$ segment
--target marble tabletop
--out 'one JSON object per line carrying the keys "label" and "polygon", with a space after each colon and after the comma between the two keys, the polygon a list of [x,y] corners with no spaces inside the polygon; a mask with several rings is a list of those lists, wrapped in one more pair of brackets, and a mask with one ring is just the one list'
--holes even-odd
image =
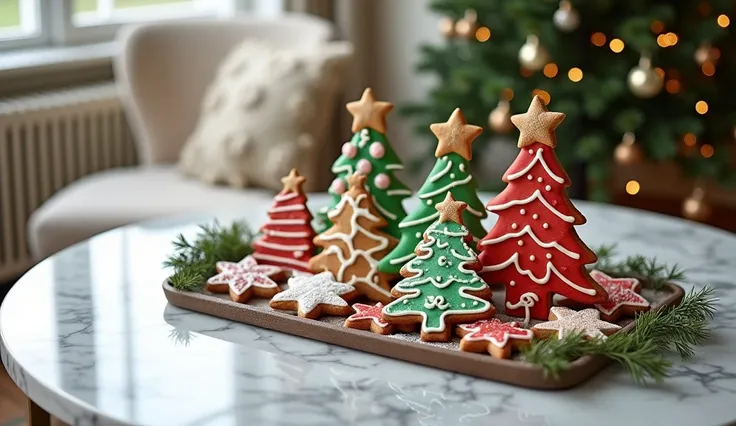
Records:
{"label": "marble tabletop", "polygon": [[[176,233],[195,234],[196,226],[216,216],[225,221],[244,216],[254,225],[264,222],[266,206],[244,206],[249,212],[216,214],[156,221],[107,232],[52,256],[29,271],[11,290],[0,309],[0,355],[14,382],[40,406],[69,424],[226,425],[556,425],[720,425],[736,421],[736,289],[733,278],[736,263],[736,235],[681,220],[627,209],[582,202],[577,204],[589,222],[577,229],[589,246],[617,242],[622,254],[645,253],[690,269],[688,286],[714,285],[721,300],[712,337],[689,365],[676,360],[672,375],[664,384],[646,388],[633,385],[625,371],[614,365],[579,387],[564,391],[535,391],[410,364],[190,312],[168,305],[160,285],[168,273],[161,266]],[[323,200],[312,197],[312,206],[321,205]]]}

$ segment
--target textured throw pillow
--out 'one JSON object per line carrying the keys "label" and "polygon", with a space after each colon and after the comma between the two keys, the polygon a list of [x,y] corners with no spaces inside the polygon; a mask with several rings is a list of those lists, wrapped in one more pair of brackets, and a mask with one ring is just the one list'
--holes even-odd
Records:
{"label": "textured throw pillow", "polygon": [[274,48],[256,40],[246,40],[236,47],[223,61],[203,100],[200,117],[195,129],[183,148],[179,163],[180,171],[211,183],[222,183],[237,187],[254,186],[280,190],[282,186],[280,179],[294,167],[307,177],[314,173],[317,154],[323,146],[324,136],[332,119],[335,97],[342,84],[352,49],[350,43],[338,42],[328,43],[309,50],[294,51]]}

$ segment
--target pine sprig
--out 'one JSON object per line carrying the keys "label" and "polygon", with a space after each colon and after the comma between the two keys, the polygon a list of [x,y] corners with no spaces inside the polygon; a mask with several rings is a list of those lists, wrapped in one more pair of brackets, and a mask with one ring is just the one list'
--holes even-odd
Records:
{"label": "pine sprig", "polygon": [[172,268],[175,272],[169,279],[170,284],[176,289],[184,291],[194,291],[201,287],[207,278],[216,274],[215,265],[217,261],[228,261],[237,262],[252,252],[251,243],[255,235],[245,222],[235,222],[228,227],[224,227],[217,221],[210,225],[200,225],[200,230],[192,241],[181,234],[173,241],[174,251],[163,264],[164,267]]}
{"label": "pine sprig", "polygon": [[714,303],[718,300],[713,297],[714,292],[712,288],[705,288],[698,291],[692,291],[686,295],[679,306],[644,313],[636,317],[636,327],[628,333],[617,333],[604,340],[600,339],[587,340],[581,333],[570,334],[560,339],[536,339],[527,347],[522,350],[523,360],[541,366],[545,375],[556,379],[577,358],[587,355],[597,355],[604,356],[616,361],[627,369],[635,383],[644,384],[651,380],[660,381],[666,377],[671,364],[663,355],[666,351],[674,349],[683,360],[690,360],[694,355],[694,347],[703,343],[709,336],[708,322],[715,314]]}
{"label": "pine sprig", "polygon": [[656,289],[662,288],[666,283],[674,281],[684,281],[686,272],[679,268],[677,264],[670,266],[661,263],[654,257],[647,257],[640,255],[628,256],[622,261],[613,261],[616,254],[615,245],[602,245],[595,251],[598,257],[595,268],[609,275],[616,276],[636,277],[642,280],[642,284],[649,288]]}

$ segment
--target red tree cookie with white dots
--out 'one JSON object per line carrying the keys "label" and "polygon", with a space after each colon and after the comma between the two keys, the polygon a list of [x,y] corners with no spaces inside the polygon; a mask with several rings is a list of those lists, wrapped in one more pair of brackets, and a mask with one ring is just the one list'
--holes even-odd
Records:
{"label": "red tree cookie with white dots", "polygon": [[273,265],[288,269],[309,272],[309,267],[308,263],[314,252],[313,238],[316,234],[311,225],[312,215],[306,206],[307,198],[302,189],[305,178],[299,175],[294,168],[290,174],[282,179],[284,186],[283,190],[275,197],[274,204],[268,212],[269,219],[261,229],[263,236],[253,244],[254,250],[253,256],[260,264]]}
{"label": "red tree cookie with white dots", "polygon": [[571,183],[555,154],[556,143],[554,130],[565,117],[562,113],[548,112],[542,100],[535,95],[527,113],[513,116],[512,121],[520,131],[519,143],[520,153],[502,178],[509,185],[485,207],[499,216],[497,223],[478,244],[479,258],[483,265],[482,276],[486,282],[503,284],[506,288],[505,310],[508,315],[547,320],[554,294],[561,294],[578,303],[593,304],[604,302],[607,297],[606,291],[591,278],[584,265],[596,262],[596,255],[579,238],[573,226],[585,224],[585,218],[572,204],[566,192]]}

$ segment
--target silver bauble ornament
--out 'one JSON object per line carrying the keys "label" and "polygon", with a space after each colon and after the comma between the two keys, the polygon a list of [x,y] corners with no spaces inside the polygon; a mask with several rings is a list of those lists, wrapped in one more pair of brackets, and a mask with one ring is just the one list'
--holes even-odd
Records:
{"label": "silver bauble ornament", "polygon": [[493,109],[489,115],[489,128],[496,133],[501,134],[508,133],[515,127],[511,121],[511,114],[509,101],[504,100],[500,100],[496,108]]}
{"label": "silver bauble ornament", "polygon": [[691,194],[683,201],[682,210],[683,216],[694,221],[705,222],[710,219],[712,212],[712,208],[706,198],[706,193],[704,188],[700,186],[696,186]]}
{"label": "silver bauble ornament", "polygon": [[541,45],[537,36],[535,35],[528,35],[526,42],[520,49],[518,55],[521,66],[532,71],[540,71],[549,61],[549,54],[545,47]]}
{"label": "silver bauble ornament", "polygon": [[564,32],[570,32],[574,31],[579,27],[580,21],[580,16],[577,10],[572,6],[570,2],[565,0],[560,1],[559,8],[553,13],[553,20],[555,27]]}
{"label": "silver bauble ornament", "polygon": [[644,98],[650,98],[655,96],[660,93],[664,85],[664,79],[656,70],[651,67],[651,62],[649,58],[642,56],[637,67],[632,68],[628,76],[628,84],[630,89],[637,97]]}

